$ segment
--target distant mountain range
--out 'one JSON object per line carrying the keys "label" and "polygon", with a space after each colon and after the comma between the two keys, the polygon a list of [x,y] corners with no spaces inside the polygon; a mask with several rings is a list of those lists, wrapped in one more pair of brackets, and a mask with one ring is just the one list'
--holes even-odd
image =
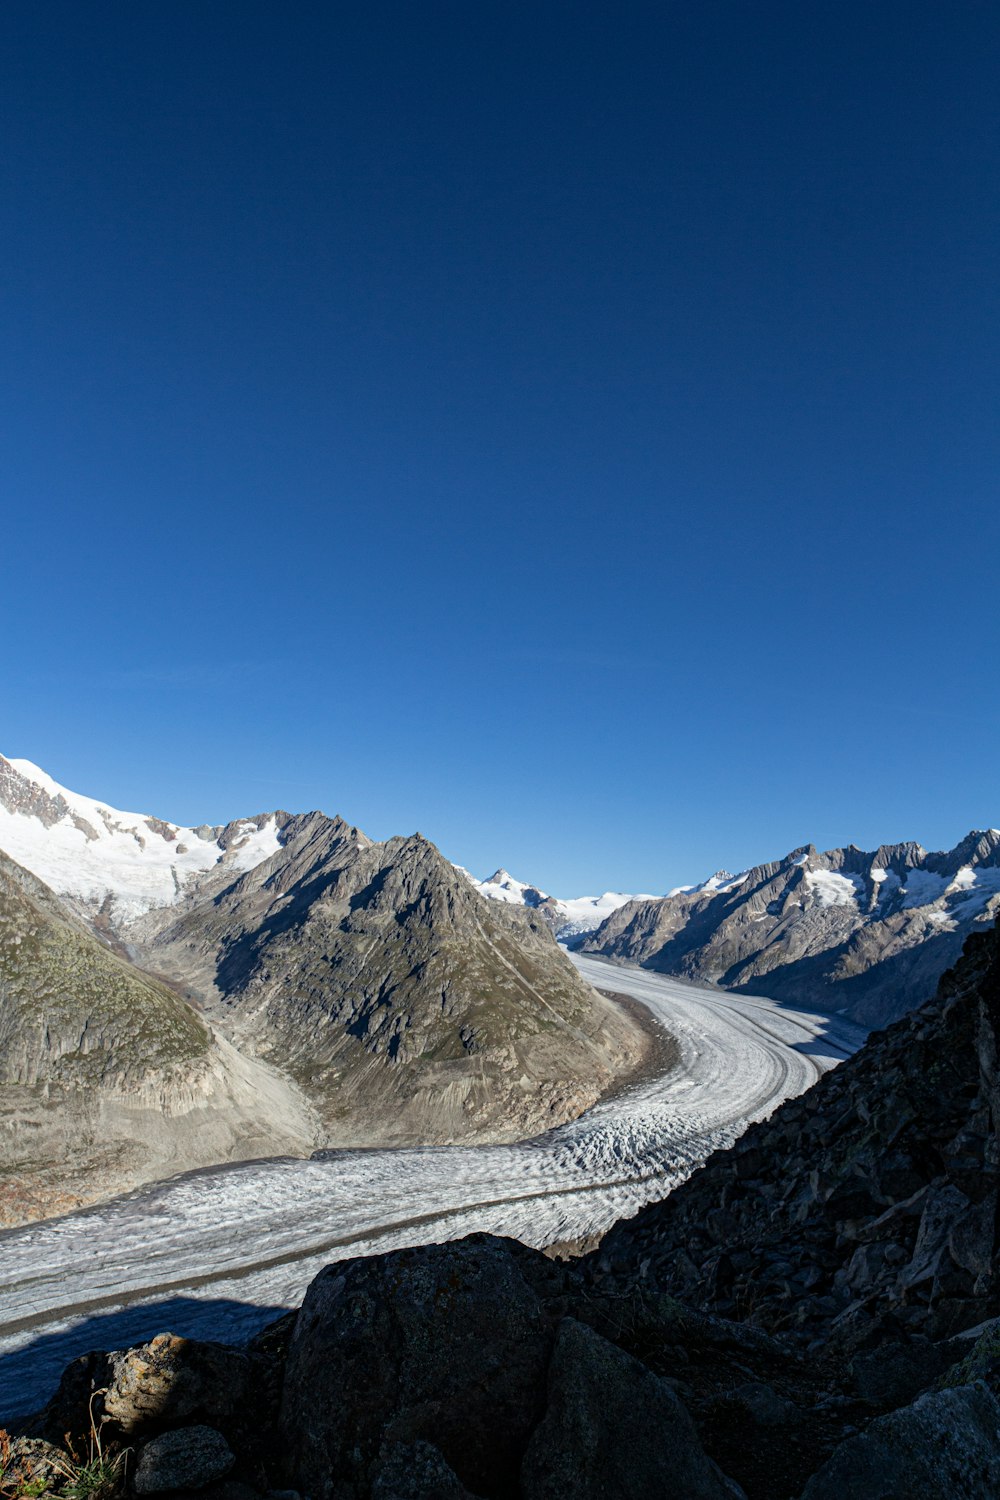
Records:
{"label": "distant mountain range", "polygon": [[958,960],[966,935],[991,923],[1000,909],[1000,831],[973,831],[951,851],[930,854],[917,843],[896,844],[865,853],[853,845],[819,853],[812,844],[793,851],[782,860],[757,866],[734,877],[723,871],[700,886],[679,889],[662,898],[636,898],[618,907],[582,945],[584,951],[691,979],[841,1010],[863,1025],[884,1026],[933,993],[938,977]]}
{"label": "distant mountain range", "polygon": [[659,897],[611,893],[562,901],[500,869],[482,882],[450,863],[420,834],[375,843],[341,818],[274,811],[220,825],[187,828],[72,793],[31,763],[0,758],[0,1135],[0,1222],[47,1211],[199,1163],[336,1146],[514,1139],[577,1116],[648,1053],[649,1039],[633,1018],[584,984],[556,942],[683,977],[837,1009],[868,1026],[884,1025],[924,998],[959,954],[966,935],[987,925],[1000,911],[1000,831],[975,831],[947,853],[929,853],[916,843],[820,853],[811,845],[737,875],[725,872]]}
{"label": "distant mountain range", "polygon": [[562,902],[501,869],[475,887],[491,900],[522,905],[540,914],[566,946],[676,976],[842,1011],[865,1027],[883,1026],[901,1017],[932,993],[942,973],[957,961],[967,934],[989,925],[1000,912],[1000,830],[973,830],[951,851],[933,853],[914,842],[883,846],[869,853],[852,845],[823,852],[808,844],[782,858],[736,874],[721,870],[698,884],[676,887],[663,896],[610,894]]}
{"label": "distant mountain range", "polygon": [[[125,813],[65,789],[29,762],[0,759],[0,975],[0,1073],[6,1086],[0,1128],[10,1144],[0,1176],[12,1217],[61,1205],[55,1190],[82,1200],[193,1164],[334,1146],[515,1139],[575,1117],[647,1054],[649,1037],[630,1015],[589,988],[559,948],[546,921],[527,907],[487,900],[420,834],[376,843],[340,818],[278,811],[219,826],[183,828],[155,817]],[[33,1134],[45,1147],[32,1157],[27,1143]],[[54,1088],[61,1108],[47,1109]]]}
{"label": "distant mountain range", "polygon": [[562,941],[594,932],[609,915],[629,901],[656,899],[647,896],[638,897],[621,893],[607,892],[600,896],[575,898],[564,900],[551,896],[532,885],[519,882],[502,867],[484,881],[478,881],[466,870],[457,866],[485,898],[515,905],[522,905],[538,912]]}

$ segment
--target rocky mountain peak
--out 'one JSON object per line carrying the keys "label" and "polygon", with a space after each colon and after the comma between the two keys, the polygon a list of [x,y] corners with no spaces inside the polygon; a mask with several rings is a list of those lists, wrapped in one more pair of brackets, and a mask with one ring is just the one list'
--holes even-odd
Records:
{"label": "rocky mountain peak", "polygon": [[280,847],[249,869],[229,875],[223,870],[178,905],[130,925],[128,938],[150,969],[177,976],[239,1047],[263,1058],[280,1060],[318,1108],[324,1123],[323,1145],[463,1139],[473,1119],[477,1133],[503,1139],[551,1124],[586,1106],[626,1058],[642,1055],[647,1044],[629,1020],[583,984],[542,919],[521,905],[484,900],[474,884],[421,833],[372,842],[343,821],[310,814],[291,819],[282,829]]}
{"label": "rocky mountain peak", "polygon": [[951,851],[928,855],[925,862],[928,869],[938,873],[955,876],[963,866],[990,868],[1000,866],[1000,831],[990,830],[973,830]]}

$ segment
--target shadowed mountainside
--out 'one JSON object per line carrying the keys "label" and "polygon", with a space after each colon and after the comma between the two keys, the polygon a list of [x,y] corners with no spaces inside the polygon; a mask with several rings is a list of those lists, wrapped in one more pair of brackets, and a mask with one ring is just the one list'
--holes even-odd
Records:
{"label": "shadowed mountainside", "polygon": [[129,1445],[142,1491],[202,1490],[227,1477],[247,1500],[288,1487],[321,1500],[639,1500],[991,1500],[1000,1490],[1000,1245],[997,1229],[1000,1103],[1000,936],[993,930],[974,936],[934,998],[710,1161],[670,1197],[616,1227],[594,1254],[568,1265],[489,1234],[341,1262],[319,1272],[301,1305],[240,1348],[162,1335],[132,1350],[84,1355],[69,1366],[47,1407],[17,1425],[9,1457],[17,1465],[64,1462],[52,1444],[82,1443],[95,1405],[109,1447]]}
{"label": "shadowed mountainside", "polygon": [[241,1048],[276,1061],[292,1073],[322,1113],[326,1144],[391,1144],[483,1138],[512,1140],[580,1114],[620,1074],[641,1062],[649,1043],[634,1020],[583,983],[538,915],[489,902],[421,835],[374,844],[342,820],[311,814],[288,821],[282,849],[211,896],[133,923],[126,932],[145,964],[184,983]]}

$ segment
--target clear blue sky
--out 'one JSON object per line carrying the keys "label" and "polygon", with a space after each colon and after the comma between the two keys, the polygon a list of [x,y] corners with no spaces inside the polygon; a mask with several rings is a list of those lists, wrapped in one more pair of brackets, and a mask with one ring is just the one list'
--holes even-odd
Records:
{"label": "clear blue sky", "polygon": [[500,864],[565,895],[612,887],[653,890],[778,855],[801,842],[875,844],[913,836],[937,848],[1000,818],[998,691],[1000,168],[1000,10],[991,3],[548,3],[261,3],[8,0],[0,12],[2,485],[0,751],[33,759],[75,789],[189,823],[276,807],[340,811],[376,837],[419,829],[480,875]]}

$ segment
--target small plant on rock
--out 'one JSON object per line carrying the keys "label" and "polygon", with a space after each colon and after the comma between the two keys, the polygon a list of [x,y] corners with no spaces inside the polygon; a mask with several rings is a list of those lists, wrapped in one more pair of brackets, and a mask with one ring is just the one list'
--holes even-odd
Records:
{"label": "small plant on rock", "polygon": [[115,1500],[124,1493],[129,1449],[117,1450],[114,1445],[105,1446],[102,1436],[103,1425],[110,1419],[106,1416],[94,1417],[94,1402],[104,1391],[95,1389],[89,1401],[89,1428],[84,1455],[78,1451],[69,1434],[64,1435],[65,1451],[56,1457],[58,1450],[51,1449],[37,1473],[30,1459],[18,1454],[7,1430],[0,1430],[0,1500],[41,1500],[42,1496],[58,1495],[61,1500]]}
{"label": "small plant on rock", "polygon": [[123,1492],[130,1449],[119,1450],[113,1445],[106,1449],[102,1440],[102,1428],[109,1419],[106,1414],[95,1420],[94,1403],[98,1396],[105,1394],[105,1389],[92,1391],[89,1404],[89,1427],[86,1456],[80,1457],[67,1434],[66,1444],[72,1462],[66,1467],[66,1480],[60,1494],[68,1500],[111,1500]]}

